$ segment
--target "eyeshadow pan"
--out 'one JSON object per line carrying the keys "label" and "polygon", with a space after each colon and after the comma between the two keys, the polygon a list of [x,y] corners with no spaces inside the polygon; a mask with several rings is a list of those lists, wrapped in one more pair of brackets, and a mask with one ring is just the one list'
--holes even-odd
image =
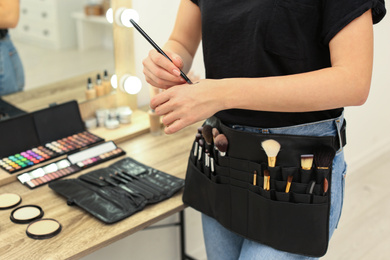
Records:
{"label": "eyeshadow pan", "polygon": [[24,224],[29,223],[34,220],[41,218],[44,214],[42,210],[39,206],[33,205],[24,205],[13,210],[10,217],[11,221],[15,223]]}
{"label": "eyeshadow pan", "polygon": [[36,220],[28,225],[26,232],[27,236],[34,239],[45,239],[53,237],[58,234],[59,234],[62,228],[61,224],[57,221],[53,219],[49,219],[48,218],[44,219],[40,219]]}
{"label": "eyeshadow pan", "polygon": [[18,194],[10,193],[2,193],[4,194],[0,194],[0,209],[8,209],[18,205],[22,200],[20,196]]}

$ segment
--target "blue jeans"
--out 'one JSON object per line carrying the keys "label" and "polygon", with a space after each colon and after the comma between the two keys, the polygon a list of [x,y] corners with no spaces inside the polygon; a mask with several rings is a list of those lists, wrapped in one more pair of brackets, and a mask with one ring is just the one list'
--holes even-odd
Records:
{"label": "blue jeans", "polygon": [[22,91],[24,87],[25,79],[23,67],[19,56],[10,38],[8,33],[4,38],[0,40],[0,96],[10,94],[15,92]]}
{"label": "blue jeans", "polygon": [[[239,235],[228,230],[221,225],[214,219],[206,215],[202,214],[202,220],[204,237],[207,255],[207,260],[248,260],[253,259],[280,260],[317,259],[310,257],[279,251],[268,246],[246,239]],[[235,129],[249,132],[277,134],[303,135],[320,136],[334,136],[339,133],[344,120],[343,115],[334,119],[299,125],[286,127],[265,129],[236,125],[230,126]],[[333,161],[331,199],[331,204],[329,226],[329,236],[330,238],[338,224],[341,215],[344,193],[346,166],[342,146],[337,152]]]}

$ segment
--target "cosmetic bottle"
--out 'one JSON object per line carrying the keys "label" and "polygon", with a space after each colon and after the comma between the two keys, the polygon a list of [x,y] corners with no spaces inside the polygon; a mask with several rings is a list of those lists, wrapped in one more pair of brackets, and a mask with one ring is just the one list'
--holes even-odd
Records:
{"label": "cosmetic bottle", "polygon": [[107,70],[104,70],[103,78],[102,83],[104,90],[105,94],[109,94],[111,92],[111,88],[112,89],[110,80]]}
{"label": "cosmetic bottle", "polygon": [[161,117],[156,114],[154,110],[150,109],[148,112],[150,124],[150,133],[153,135],[160,135],[162,134],[161,123]]}
{"label": "cosmetic bottle", "polygon": [[91,78],[88,78],[87,88],[85,94],[86,92],[86,99],[88,100],[96,98],[96,90],[93,85],[92,82]]}
{"label": "cosmetic bottle", "polygon": [[99,97],[104,95],[105,93],[100,74],[97,74],[96,83],[95,87],[97,96]]}

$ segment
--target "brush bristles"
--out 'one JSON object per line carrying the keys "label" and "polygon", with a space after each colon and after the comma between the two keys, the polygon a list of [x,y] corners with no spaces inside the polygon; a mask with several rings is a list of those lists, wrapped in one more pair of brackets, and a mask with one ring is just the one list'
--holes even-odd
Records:
{"label": "brush bristles", "polygon": [[204,125],[202,130],[202,134],[205,140],[208,145],[211,145],[213,142],[212,127],[209,125]]}
{"label": "brush bristles", "polygon": [[215,145],[219,151],[222,157],[223,156],[227,153],[226,152],[228,147],[228,141],[225,135],[223,134],[219,134],[215,139]]}
{"label": "brush bristles", "polygon": [[261,144],[268,158],[268,166],[271,167],[275,167],[276,163],[276,157],[280,150],[280,144],[276,141],[272,139],[268,139],[270,140],[263,141]]}
{"label": "brush bristles", "polygon": [[305,170],[310,170],[312,167],[314,156],[311,154],[304,154],[306,155],[301,155],[301,168]]}
{"label": "brush bristles", "polygon": [[314,154],[314,162],[315,166],[319,169],[327,169],[331,166],[335,155],[335,151],[332,147],[328,146],[324,146],[317,148]]}

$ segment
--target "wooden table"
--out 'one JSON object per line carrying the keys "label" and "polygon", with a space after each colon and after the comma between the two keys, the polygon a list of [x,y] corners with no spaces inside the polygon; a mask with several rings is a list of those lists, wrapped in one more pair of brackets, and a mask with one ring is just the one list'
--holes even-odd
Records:
{"label": "wooden table", "polygon": [[[47,185],[31,190],[16,181],[0,187],[0,193],[10,192],[19,194],[22,198],[22,205],[32,204],[39,205],[45,213],[44,217],[57,219],[62,225],[62,232],[53,238],[42,240],[35,240],[26,236],[26,224],[15,224],[9,219],[12,209],[0,211],[0,259],[78,259],[155,223],[175,213],[182,211],[185,207],[181,199],[182,190],[171,198],[156,204],[148,206],[143,210],[117,223],[108,225],[101,222],[76,206],[67,206],[65,199],[54,192]],[[156,136],[146,133],[118,145],[126,151],[128,156],[157,169],[178,177],[184,178],[190,148],[196,132],[196,126],[192,126],[177,133],[169,136],[165,135]],[[112,160],[103,164],[98,165],[67,178],[73,178],[92,170],[110,165],[116,160]]]}

